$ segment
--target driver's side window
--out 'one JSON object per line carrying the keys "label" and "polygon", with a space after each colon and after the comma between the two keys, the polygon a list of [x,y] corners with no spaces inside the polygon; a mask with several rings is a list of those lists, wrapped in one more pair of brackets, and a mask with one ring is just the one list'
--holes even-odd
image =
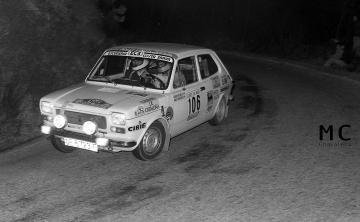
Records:
{"label": "driver's side window", "polygon": [[195,57],[193,56],[189,57],[179,60],[176,69],[174,77],[173,86],[173,88],[177,88],[182,87],[195,82],[198,81],[198,80],[195,63]]}

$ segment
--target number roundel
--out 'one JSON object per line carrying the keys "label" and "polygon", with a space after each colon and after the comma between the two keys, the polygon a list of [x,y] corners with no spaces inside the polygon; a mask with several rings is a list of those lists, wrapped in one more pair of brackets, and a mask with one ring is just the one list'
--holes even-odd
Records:
{"label": "number roundel", "polygon": [[200,108],[200,95],[196,95],[196,97],[194,96],[188,99],[189,109],[189,115],[193,114],[197,112],[199,112]]}

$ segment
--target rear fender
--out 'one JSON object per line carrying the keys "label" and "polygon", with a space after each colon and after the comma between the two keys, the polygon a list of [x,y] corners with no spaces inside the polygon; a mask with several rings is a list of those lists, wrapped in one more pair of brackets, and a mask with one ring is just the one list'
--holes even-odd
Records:
{"label": "rear fender", "polygon": [[225,115],[225,119],[228,115],[228,111],[229,107],[227,100],[228,102],[228,95],[227,97],[226,93],[221,93],[219,96],[219,98],[216,105],[212,115],[212,119],[214,117],[216,113],[221,100],[222,100],[224,97],[226,106]]}

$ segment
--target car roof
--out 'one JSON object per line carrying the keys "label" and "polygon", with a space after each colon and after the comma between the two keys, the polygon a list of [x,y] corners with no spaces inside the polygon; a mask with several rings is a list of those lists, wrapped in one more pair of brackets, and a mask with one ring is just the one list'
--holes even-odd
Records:
{"label": "car roof", "polygon": [[132,49],[145,50],[149,50],[161,53],[173,55],[171,56],[175,57],[181,57],[182,55],[194,53],[200,51],[205,51],[203,50],[209,51],[209,49],[203,47],[191,45],[175,43],[169,43],[149,42],[146,42],[142,43],[134,43],[122,45],[111,48],[107,50],[114,50],[127,49],[131,48]]}

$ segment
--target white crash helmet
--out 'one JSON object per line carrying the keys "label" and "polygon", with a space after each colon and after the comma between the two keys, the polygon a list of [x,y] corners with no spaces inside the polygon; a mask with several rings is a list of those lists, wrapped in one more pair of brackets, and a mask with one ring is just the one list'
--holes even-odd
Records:
{"label": "white crash helmet", "polygon": [[149,63],[149,60],[147,59],[143,59],[137,58],[135,59],[131,62],[135,63],[133,62],[137,60],[138,61],[142,60],[142,63],[138,65],[132,67],[132,70],[137,71],[141,69],[146,67]]}

